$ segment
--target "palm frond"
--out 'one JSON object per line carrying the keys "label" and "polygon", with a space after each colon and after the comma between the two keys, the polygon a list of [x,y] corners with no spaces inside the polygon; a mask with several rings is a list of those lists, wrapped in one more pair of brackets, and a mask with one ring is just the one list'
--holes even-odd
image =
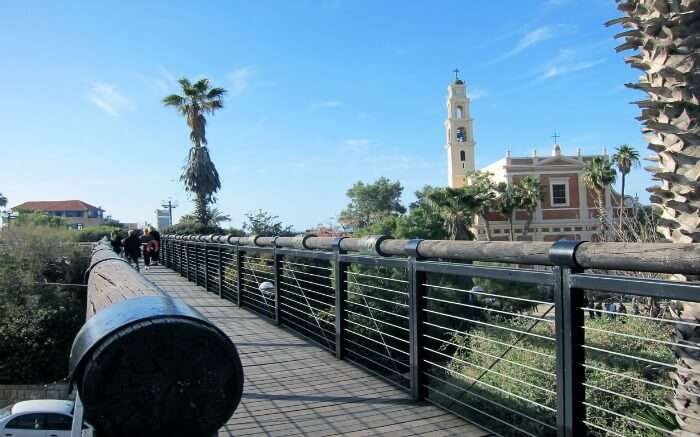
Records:
{"label": "palm frond", "polygon": [[199,80],[192,85],[192,88],[201,96],[206,96],[207,92],[209,88],[209,80],[206,78],[204,78]]}
{"label": "palm frond", "polygon": [[220,189],[221,185],[218,172],[214,164],[211,160],[207,147],[195,147],[190,148],[188,159],[180,179],[185,185],[186,190],[198,194],[208,201],[212,200],[214,194]]}
{"label": "palm frond", "polygon": [[171,95],[166,96],[162,101],[165,106],[172,106],[179,107],[184,104],[185,100],[185,98],[179,95],[175,94],[171,94]]}
{"label": "palm frond", "polygon": [[179,78],[178,82],[181,86],[183,90],[191,88],[191,82],[186,78],[184,77],[180,79]]}
{"label": "palm frond", "polygon": [[223,97],[227,92],[224,88],[218,87],[214,87],[216,88],[211,88],[205,96],[209,99],[217,99]]}

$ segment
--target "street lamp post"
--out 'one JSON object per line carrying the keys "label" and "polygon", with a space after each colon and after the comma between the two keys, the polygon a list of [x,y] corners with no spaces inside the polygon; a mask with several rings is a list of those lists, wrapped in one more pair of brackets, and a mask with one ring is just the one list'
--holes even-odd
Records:
{"label": "street lamp post", "polygon": [[173,226],[173,220],[172,211],[173,209],[178,207],[178,205],[177,201],[172,201],[171,197],[167,201],[163,201],[162,205],[160,205],[164,208],[167,208],[169,213],[169,226]]}

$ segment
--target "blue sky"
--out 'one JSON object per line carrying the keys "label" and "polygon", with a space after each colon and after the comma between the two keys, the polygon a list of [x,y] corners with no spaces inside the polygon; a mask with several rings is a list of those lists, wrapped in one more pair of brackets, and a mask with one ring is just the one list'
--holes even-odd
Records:
{"label": "blue sky", "polygon": [[[509,146],[514,154],[549,154],[556,129],[565,153],[596,153],[628,142],[646,155],[635,106],[628,104],[642,96],[622,86],[638,76],[614,50],[616,28],[604,28],[604,22],[619,15],[612,0],[515,0],[499,2],[291,1],[165,2],[4,2],[0,3],[0,81],[4,84],[0,118],[4,127],[0,145],[0,190],[14,205],[27,200],[81,199],[100,206],[120,221],[154,221],[154,209],[168,196],[180,201],[176,216],[191,211],[191,203],[177,180],[189,146],[185,121],[171,108],[162,108],[161,97],[177,90],[176,78],[205,76],[229,90],[225,108],[208,121],[209,149],[223,179],[218,207],[233,217],[233,225],[240,225],[244,213],[261,207],[300,229],[328,222],[348,203],[344,192],[357,180],[371,181],[381,176],[402,181],[407,203],[420,186],[447,184],[443,133],[446,89],[457,66],[472,98],[477,167],[503,157]],[[628,192],[646,199],[650,177],[641,168],[631,174]]]}

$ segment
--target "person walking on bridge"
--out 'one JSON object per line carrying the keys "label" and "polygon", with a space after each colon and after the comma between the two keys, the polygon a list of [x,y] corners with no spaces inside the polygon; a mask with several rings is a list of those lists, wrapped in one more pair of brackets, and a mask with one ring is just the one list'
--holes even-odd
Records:
{"label": "person walking on bridge", "polygon": [[122,254],[123,245],[122,241],[121,236],[118,230],[114,229],[111,233],[110,238],[110,243],[112,247],[116,254],[121,256]]}
{"label": "person walking on bridge", "polygon": [[140,271],[139,264],[139,259],[141,255],[141,241],[138,235],[135,230],[129,230],[127,238],[125,238],[123,243],[125,255],[127,260],[130,265],[133,261],[136,271]]}
{"label": "person walking on bridge", "polygon": [[160,242],[159,239],[157,240],[153,234],[152,235],[153,231],[151,227],[146,227],[144,235],[141,237],[141,241],[143,244],[143,250],[144,262],[146,270],[148,270],[151,264],[151,260],[157,261]]}

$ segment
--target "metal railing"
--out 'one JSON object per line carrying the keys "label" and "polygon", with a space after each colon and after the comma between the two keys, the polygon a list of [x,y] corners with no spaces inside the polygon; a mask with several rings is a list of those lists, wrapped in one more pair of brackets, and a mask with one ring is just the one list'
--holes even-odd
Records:
{"label": "metal railing", "polygon": [[[677,327],[700,328],[700,321],[683,319],[678,303],[700,302],[700,283],[670,281],[672,274],[700,274],[700,245],[601,243],[561,241],[555,243],[394,240],[380,235],[362,238],[187,236],[165,236],[161,245],[166,265],[224,299],[256,312],[320,345],[341,359],[347,360],[410,392],[414,399],[429,401],[497,435],[557,436],[600,435],[675,435],[673,421],[696,418],[671,401],[673,396],[687,396],[697,402],[700,394],[676,388],[672,372],[699,372],[677,363],[678,351],[700,351],[700,345],[690,339],[679,340]],[[270,290],[260,286],[266,281],[274,285]]]}

